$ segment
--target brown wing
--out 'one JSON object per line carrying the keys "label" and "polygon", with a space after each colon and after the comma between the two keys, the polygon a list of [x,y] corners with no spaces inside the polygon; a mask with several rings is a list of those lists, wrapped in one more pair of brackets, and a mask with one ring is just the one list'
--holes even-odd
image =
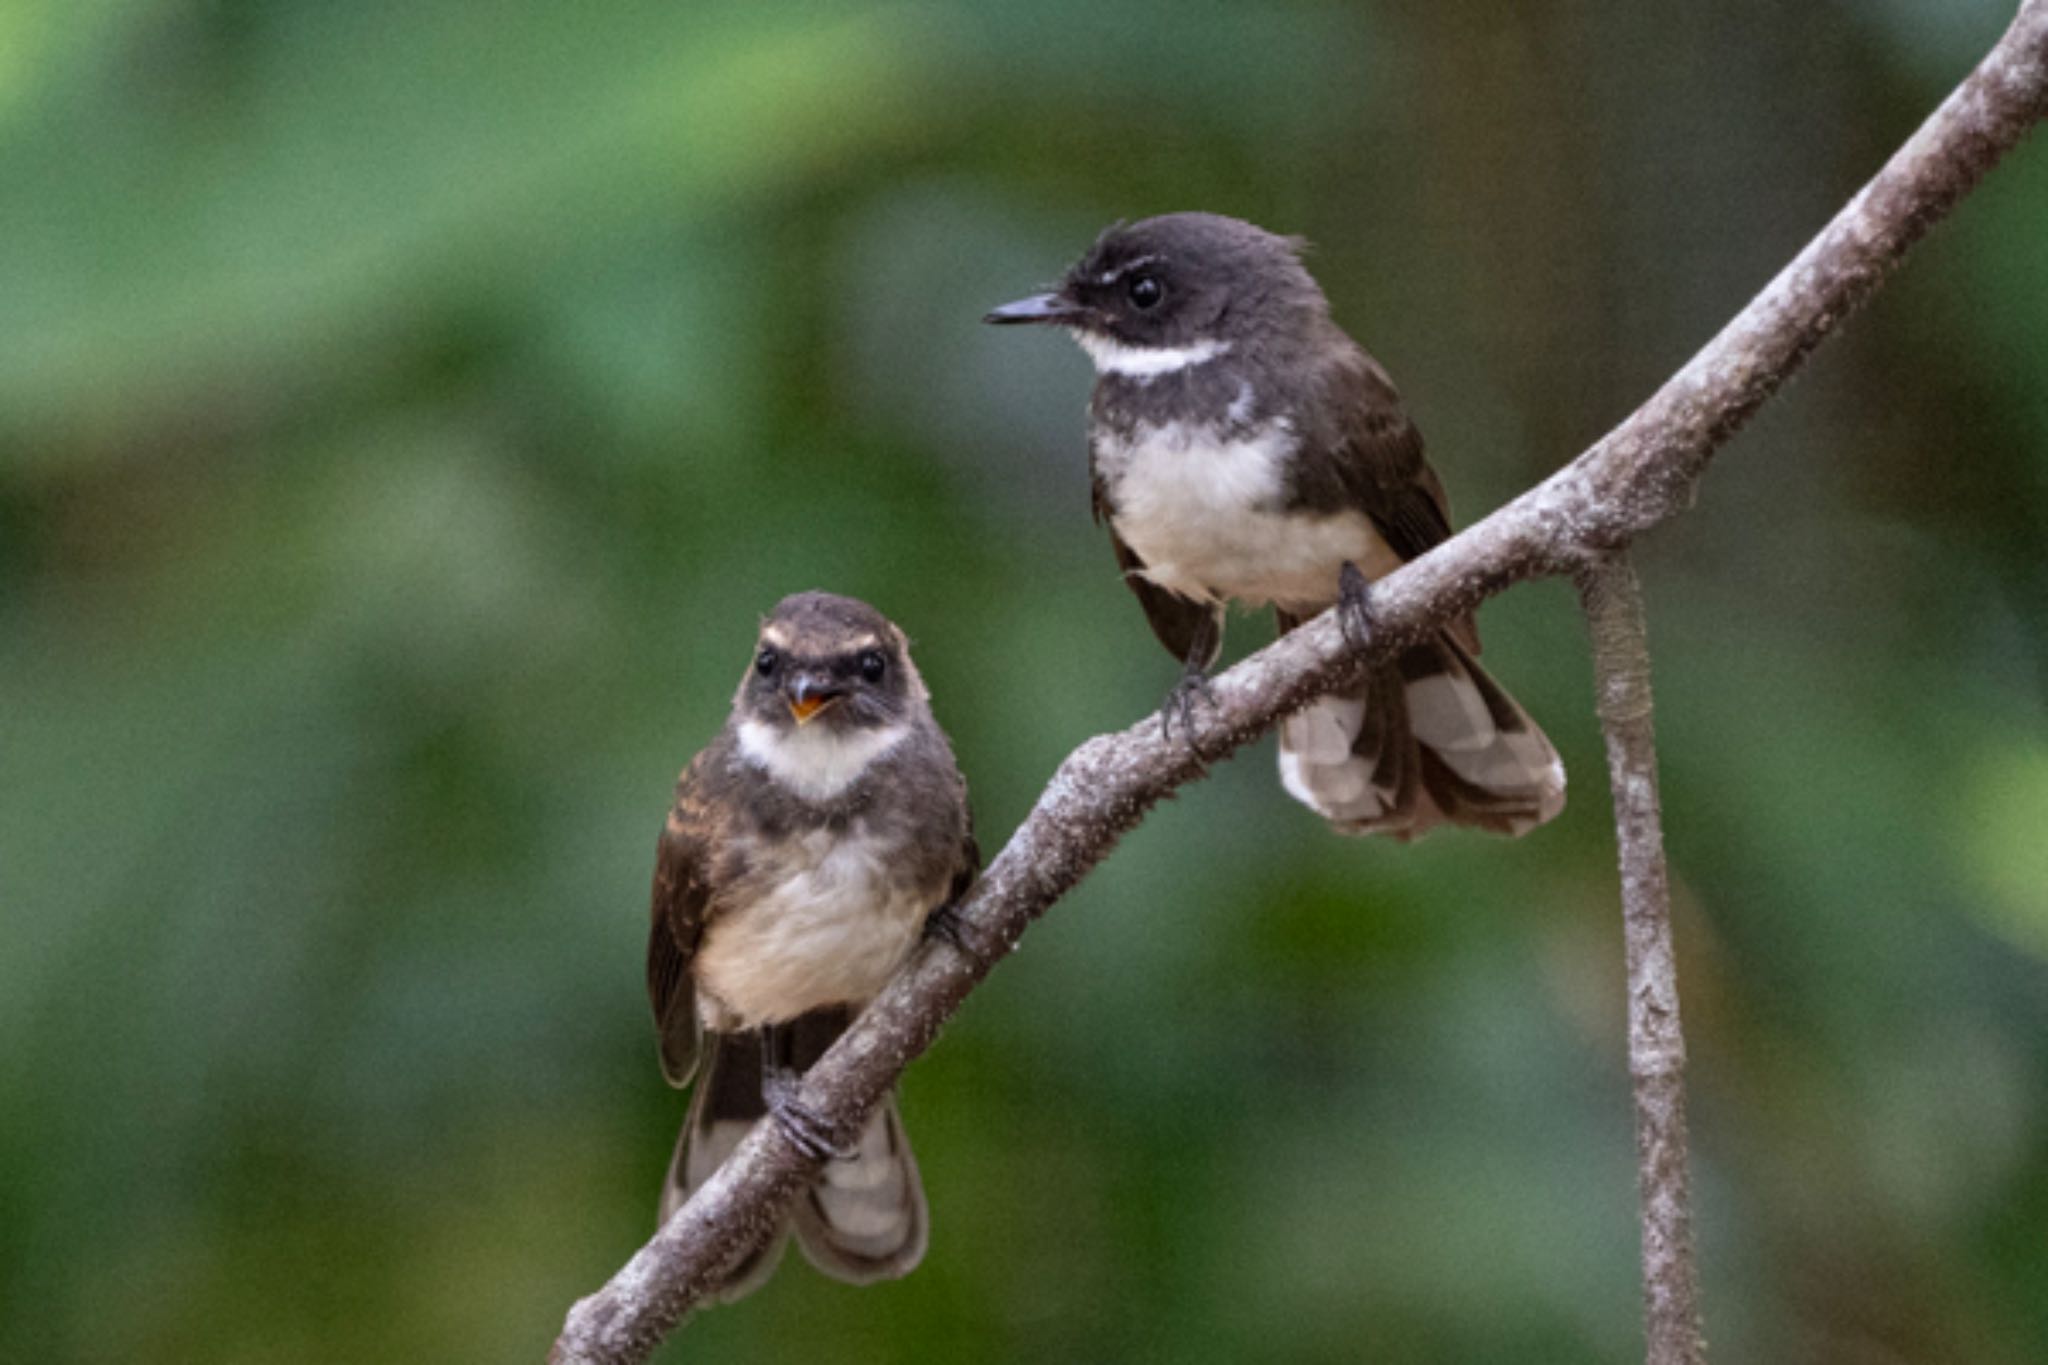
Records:
{"label": "brown wing", "polygon": [[972,813],[970,807],[967,814],[967,826],[960,849],[958,866],[948,892],[947,904],[956,906],[972,887],[981,870],[982,856],[974,831]]}
{"label": "brown wing", "polygon": [[700,1028],[690,967],[701,939],[709,895],[707,874],[711,831],[707,813],[695,787],[700,755],[678,781],[676,802],[659,840],[651,903],[651,920],[647,962],[647,985],[657,1027],[662,1068],[667,1081],[678,1087],[688,1084],[699,1062]]}
{"label": "brown wing", "polygon": [[[1387,543],[1403,560],[1415,559],[1452,534],[1449,501],[1438,476],[1425,459],[1422,439],[1389,376],[1378,363],[1359,351],[1356,364],[1345,364],[1333,374],[1337,400],[1328,409],[1342,415],[1330,447],[1335,452],[1337,477],[1350,501],[1363,509]],[[1447,629],[1472,653],[1480,650],[1476,626],[1469,615],[1454,620]]]}
{"label": "brown wing", "polygon": [[957,908],[972,887],[980,872],[982,857],[975,833],[973,813],[964,778],[954,766],[950,773],[950,811],[957,811],[959,818],[951,875],[942,901],[930,908],[932,913],[943,908]]}
{"label": "brown wing", "polygon": [[1221,650],[1225,611],[1221,603],[1205,605],[1160,587],[1144,576],[1145,565],[1140,557],[1117,535],[1106,503],[1104,489],[1097,478],[1093,495],[1095,519],[1108,527],[1121,577],[1136,595],[1156,637],[1177,659],[1186,662],[1199,651],[1198,665],[1206,670]]}

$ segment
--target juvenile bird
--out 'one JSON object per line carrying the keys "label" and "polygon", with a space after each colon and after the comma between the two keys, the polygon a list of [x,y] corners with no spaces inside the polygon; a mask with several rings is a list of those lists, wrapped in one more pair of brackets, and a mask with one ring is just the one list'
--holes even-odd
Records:
{"label": "juvenile bird", "polygon": [[684,770],[658,848],[646,973],[665,1076],[679,1088],[697,1077],[690,1108],[663,1187],[659,1215],[663,1223],[766,1115],[826,1164],[782,1228],[730,1273],[718,1296],[731,1301],[759,1286],[776,1268],[792,1226],[806,1257],[828,1275],[857,1284],[901,1276],[917,1265],[926,1248],[928,1215],[917,1167],[891,1095],[875,1109],[852,1147],[840,1148],[795,1097],[796,1082],[908,956],[936,911],[943,919],[979,869],[965,786],[900,630],[873,607],[852,599],[812,591],[785,598],[764,621],[725,728]]}
{"label": "juvenile bird", "polygon": [[[1087,352],[1097,370],[1088,426],[1095,516],[1108,524],[1117,563],[1159,639],[1185,666],[1163,715],[1185,719],[1220,649],[1226,602],[1274,607],[1281,633],[1333,605],[1343,606],[1347,631],[1369,630],[1367,585],[1450,535],[1449,503],[1388,373],[1331,320],[1326,296],[1299,260],[1304,243],[1219,214],[1179,213],[1109,227],[1055,290],[994,309],[985,321],[1060,326]],[[1525,712],[1476,662],[1480,638],[1469,614],[1382,666],[1360,686],[1318,700],[1281,724],[1279,766],[1285,790],[1346,832],[1414,837],[1445,821],[1519,836],[1562,809],[1566,776],[1553,746]]]}

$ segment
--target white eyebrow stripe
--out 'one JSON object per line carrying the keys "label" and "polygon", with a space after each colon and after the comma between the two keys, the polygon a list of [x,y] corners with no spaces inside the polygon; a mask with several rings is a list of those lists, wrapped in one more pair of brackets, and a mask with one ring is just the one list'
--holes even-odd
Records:
{"label": "white eyebrow stripe", "polygon": [[1104,285],[1112,284],[1124,275],[1140,267],[1158,262],[1161,258],[1156,253],[1142,255],[1104,272],[1097,277],[1097,282]]}
{"label": "white eyebrow stripe", "polygon": [[1090,357],[1098,374],[1113,374],[1146,382],[1165,374],[1175,373],[1205,363],[1229,352],[1232,346],[1229,341],[1204,339],[1183,347],[1143,347],[1131,346],[1086,330],[1075,329],[1071,335]]}

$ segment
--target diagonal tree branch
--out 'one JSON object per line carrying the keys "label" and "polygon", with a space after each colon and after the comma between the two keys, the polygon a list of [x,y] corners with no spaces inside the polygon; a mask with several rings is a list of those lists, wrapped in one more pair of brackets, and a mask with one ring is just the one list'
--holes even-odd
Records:
{"label": "diagonal tree branch", "polygon": [[[1215,679],[1216,707],[1201,713],[1194,738],[1206,758],[1222,757],[1261,735],[1287,713],[1517,581],[1580,573],[1685,508],[1708,461],[1927,232],[2048,112],[2048,0],[2025,0],[2014,22],[1985,59],[1842,211],[1724,330],[1620,426],[1554,476],[1372,588],[1375,635],[1362,651],[1351,651],[1331,613],[1295,631]],[[801,1100],[826,1121],[851,1129],[1032,921],[1082,878],[1162,798],[1201,775],[1200,763],[1149,720],[1118,734],[1092,738],[1072,753],[961,908],[963,948],[936,942],[920,952],[802,1081]],[[714,1176],[602,1289],[573,1306],[551,1358],[561,1362],[641,1362],[700,1299],[722,1265],[762,1234],[816,1169],[774,1125],[762,1124]]]}
{"label": "diagonal tree branch", "polygon": [[1682,1030],[1658,787],[1647,635],[1640,585],[1627,553],[1619,553],[1582,573],[1579,586],[1591,637],[1598,714],[1605,733],[1617,833],[1624,919],[1629,1059],[1636,1120],[1647,1353],[1650,1365],[1699,1365],[1705,1358],[1692,1245],[1685,1082],[1686,1047]]}

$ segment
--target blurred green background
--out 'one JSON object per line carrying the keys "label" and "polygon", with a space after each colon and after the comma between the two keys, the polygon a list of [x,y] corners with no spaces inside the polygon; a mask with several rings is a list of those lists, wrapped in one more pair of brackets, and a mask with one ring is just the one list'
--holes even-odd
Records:
{"label": "blurred green background", "polygon": [[[1083,356],[1057,337],[981,328],[979,312],[1055,277],[1109,219],[1202,206],[1307,235],[1338,315],[1399,377],[1467,521],[1552,469],[1626,413],[1771,276],[1992,43],[2011,0],[1246,4],[263,3],[259,0],[12,0],[0,5],[0,1351],[7,1362],[538,1360],[565,1312],[644,1240],[683,1100],[660,1082],[640,974],[653,846],[676,770],[720,725],[760,613],[787,591],[822,586],[872,599],[911,632],[994,850],[1074,743],[1149,712],[1173,676],[1086,514]],[[904,1283],[850,1291],[793,1259],[760,1297],[694,1320],[661,1358],[816,1362],[1631,1361],[1641,1349],[1612,837],[1580,622],[1554,583],[1488,606],[1489,657],[1565,751],[1575,798],[1560,822],[1517,844],[1446,832],[1416,847],[1339,840],[1278,792],[1266,744],[1158,811],[978,992],[904,1087],[936,1222],[928,1261]],[[1706,1304],[1719,1360],[2034,1362],[2048,1357],[2048,379],[2048,141],[2005,166],[1717,466],[1696,511],[1645,545],[1688,1022]]]}

